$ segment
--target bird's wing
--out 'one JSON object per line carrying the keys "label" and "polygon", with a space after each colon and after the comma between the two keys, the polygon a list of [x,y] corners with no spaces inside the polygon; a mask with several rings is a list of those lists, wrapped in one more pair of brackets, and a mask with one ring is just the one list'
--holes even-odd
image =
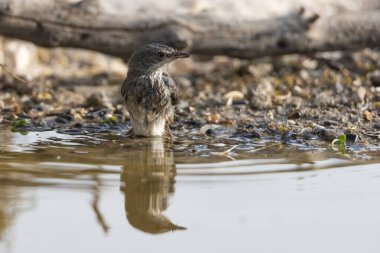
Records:
{"label": "bird's wing", "polygon": [[128,84],[127,83],[127,79],[125,79],[122,84],[121,89],[121,94],[122,96],[125,100],[126,102],[127,98],[127,88]]}
{"label": "bird's wing", "polygon": [[163,78],[165,85],[169,88],[170,92],[171,104],[174,106],[178,104],[178,97],[176,85],[174,81],[167,73],[163,73]]}

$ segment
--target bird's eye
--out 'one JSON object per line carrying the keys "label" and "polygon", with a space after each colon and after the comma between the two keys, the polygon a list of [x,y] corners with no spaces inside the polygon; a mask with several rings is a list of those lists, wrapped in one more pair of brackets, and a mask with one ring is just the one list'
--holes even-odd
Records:
{"label": "bird's eye", "polygon": [[162,52],[158,52],[158,57],[161,59],[163,59],[165,56],[166,55]]}

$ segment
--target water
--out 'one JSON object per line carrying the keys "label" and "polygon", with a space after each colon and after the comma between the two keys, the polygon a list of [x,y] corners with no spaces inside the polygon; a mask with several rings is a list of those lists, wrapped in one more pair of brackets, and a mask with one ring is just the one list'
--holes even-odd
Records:
{"label": "water", "polygon": [[59,134],[54,132],[32,133],[25,135],[4,130],[0,135],[1,142],[0,147],[0,252],[20,253],[69,252],[286,252],[379,252],[380,214],[380,165],[377,152],[343,154],[328,147],[311,150],[263,142],[238,144],[234,141],[177,139],[172,143],[158,139],[141,139],[129,140],[117,135],[80,136]]}

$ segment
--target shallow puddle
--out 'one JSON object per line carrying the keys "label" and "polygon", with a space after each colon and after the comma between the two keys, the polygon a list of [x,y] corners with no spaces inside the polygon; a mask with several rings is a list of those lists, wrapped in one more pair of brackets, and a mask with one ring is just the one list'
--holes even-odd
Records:
{"label": "shallow puddle", "polygon": [[99,134],[88,136],[59,134],[55,132],[29,133],[25,135],[4,130],[0,134],[0,247],[0,252],[19,253],[66,252],[272,252],[380,252],[380,242],[378,236],[380,229],[380,152],[357,152],[349,151],[345,154],[328,146],[310,149],[295,145],[283,145],[267,142],[238,142],[233,139],[223,142],[216,139],[194,139],[178,138],[171,142],[160,139],[128,139],[115,134]]}

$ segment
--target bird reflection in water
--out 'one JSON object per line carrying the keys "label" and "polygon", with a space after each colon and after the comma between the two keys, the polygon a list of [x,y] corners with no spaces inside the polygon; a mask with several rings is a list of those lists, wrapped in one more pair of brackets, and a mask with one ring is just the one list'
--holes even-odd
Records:
{"label": "bird reflection in water", "polygon": [[124,194],[125,198],[125,209],[128,222],[134,227],[144,232],[155,234],[178,230],[184,230],[185,228],[175,224],[162,214],[168,207],[168,199],[174,192],[176,169],[174,160],[173,151],[166,147],[167,145],[162,138],[150,138],[148,139],[141,139],[141,146],[137,147],[134,151],[129,150],[126,154],[126,162],[121,175],[121,190]]}

